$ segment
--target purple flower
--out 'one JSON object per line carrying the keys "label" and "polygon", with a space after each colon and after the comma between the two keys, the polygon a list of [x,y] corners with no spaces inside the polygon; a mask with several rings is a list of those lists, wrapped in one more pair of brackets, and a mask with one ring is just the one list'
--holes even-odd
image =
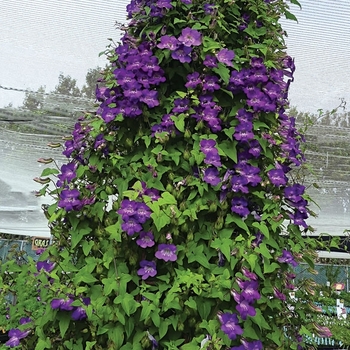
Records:
{"label": "purple flower", "polygon": [[19,345],[20,343],[20,339],[22,339],[26,337],[30,332],[30,330],[20,331],[22,330],[16,329],[11,329],[8,334],[9,338],[9,340],[4,344],[7,346],[11,347],[15,347]]}
{"label": "purple flower", "polygon": [[62,298],[60,299],[53,299],[51,302],[51,308],[53,309],[57,309],[65,311],[69,311],[73,310],[73,306],[71,304],[73,303],[73,299],[71,298],[66,299]]}
{"label": "purple flower", "polygon": [[228,339],[234,340],[236,339],[238,335],[242,335],[243,333],[243,329],[239,326],[238,322],[239,324],[238,318],[236,314],[228,313],[219,313],[218,316],[219,320],[221,324],[221,330],[230,338]]}
{"label": "purple flower", "polygon": [[247,186],[248,182],[248,181],[245,176],[235,175],[231,177],[231,184],[232,188],[231,188],[233,192],[237,192],[248,193],[249,191]]}
{"label": "purple flower", "polygon": [[159,8],[163,8],[170,9],[172,8],[171,1],[172,0],[157,0],[156,5]]}
{"label": "purple flower", "polygon": [[140,96],[140,101],[144,103],[149,107],[152,108],[158,106],[159,106],[158,93],[158,91],[154,90],[143,90],[141,95]]}
{"label": "purple flower", "polygon": [[70,163],[62,165],[61,170],[61,174],[58,175],[59,180],[57,184],[60,188],[65,181],[68,183],[70,183],[76,176],[76,172],[77,164],[72,162],[70,162]]}
{"label": "purple flower", "polygon": [[212,152],[218,154],[218,152],[216,148],[215,149],[216,143],[216,141],[212,139],[204,139],[200,141],[200,149],[205,155]]}
{"label": "purple flower", "polygon": [[192,48],[181,45],[174,51],[173,51],[171,55],[173,59],[178,60],[182,63],[190,63],[192,59],[191,58],[190,53],[192,52]]}
{"label": "purple flower", "polygon": [[184,4],[188,4],[186,5],[192,4],[192,0],[182,0],[180,1]]}
{"label": "purple flower", "polygon": [[212,165],[216,167],[218,167],[222,166],[220,159],[220,157],[216,149],[215,151],[211,151],[205,154],[205,156],[204,163],[207,164]]}
{"label": "purple flower", "polygon": [[274,296],[279,299],[283,301],[286,301],[286,297],[285,294],[284,294],[275,287],[274,288]]}
{"label": "purple flower", "polygon": [[172,110],[173,113],[183,113],[189,110],[189,99],[185,98],[179,98],[174,100],[174,106],[175,106]]}
{"label": "purple flower", "polygon": [[194,72],[194,73],[188,75],[187,78],[187,83],[185,84],[186,88],[190,89],[188,88],[194,89],[199,85],[203,82],[202,81],[198,72]]}
{"label": "purple flower", "polygon": [[144,280],[148,279],[147,278],[156,276],[157,272],[156,267],[156,263],[152,261],[142,260],[140,263],[140,267],[141,267],[137,272],[138,275]]}
{"label": "purple flower", "polygon": [[130,217],[121,224],[121,226],[122,230],[128,234],[130,236],[131,236],[135,233],[139,232],[142,230],[142,226],[139,223],[134,217]]}
{"label": "purple flower", "polygon": [[179,46],[180,44],[178,40],[175,37],[167,35],[165,35],[161,37],[161,42],[156,46],[161,49],[168,49],[172,51],[176,50]]}
{"label": "purple flower", "polygon": [[213,92],[220,89],[220,85],[218,84],[219,78],[215,76],[207,75],[206,75],[203,80],[203,89],[206,91]]}
{"label": "purple flower", "polygon": [[282,169],[270,169],[267,174],[271,183],[276,186],[278,187],[279,186],[286,185],[288,179]]}
{"label": "purple flower", "polygon": [[215,12],[215,5],[207,3],[205,3],[203,7],[204,11],[206,15],[213,15]]}
{"label": "purple flower", "polygon": [[254,139],[254,134],[252,131],[252,123],[247,121],[243,121],[245,122],[240,122],[235,128],[234,138],[238,141],[244,142],[245,141],[249,141]]}
{"label": "purple flower", "polygon": [[218,62],[216,57],[212,55],[206,55],[204,60],[203,63],[206,67],[211,68],[216,68],[218,66],[217,62]]}
{"label": "purple flower", "polygon": [[261,298],[260,293],[259,294],[258,289],[259,285],[257,281],[253,280],[254,281],[246,281],[242,282],[242,288],[240,285],[240,287],[242,290],[241,295],[248,303],[252,303]]}
{"label": "purple flower", "polygon": [[257,280],[258,277],[257,276],[254,272],[252,272],[245,267],[242,267],[242,272],[244,276],[250,280]]}
{"label": "purple flower", "polygon": [[[71,316],[74,321],[82,320],[86,318],[87,316],[85,309],[81,306],[77,306],[79,307],[75,307],[73,312],[72,312]],[[87,307],[90,303],[90,298],[83,298],[83,302]]]}
{"label": "purple flower", "polygon": [[297,202],[301,200],[305,190],[305,186],[298,184],[294,184],[294,185],[287,187],[284,190],[284,194],[286,198],[293,202]]}
{"label": "purple flower", "polygon": [[256,340],[248,342],[246,339],[242,338],[241,341],[244,350],[263,350],[263,345],[261,341],[260,340]]}
{"label": "purple flower", "polygon": [[147,335],[149,340],[151,341],[152,345],[152,350],[154,350],[158,348],[158,343],[156,339],[148,332],[150,331],[147,331]]}
{"label": "purple flower", "polygon": [[156,257],[165,261],[176,261],[177,259],[176,251],[177,249],[175,245],[171,244],[159,244],[158,246],[158,250],[155,254]]}
{"label": "purple flower", "polygon": [[129,200],[125,199],[127,200],[122,200],[120,208],[117,212],[120,216],[121,215],[123,220],[125,220],[130,217],[131,217],[136,214],[136,211],[138,206],[138,202]]}
{"label": "purple flower", "polygon": [[81,195],[80,194],[79,190],[75,189],[64,189],[60,194],[60,200],[58,201],[58,205],[59,207],[65,209],[68,213],[68,211],[77,210],[79,209],[81,205],[81,201],[77,198]]}
{"label": "purple flower", "polygon": [[32,321],[30,317],[21,317],[19,321],[19,324],[22,325],[29,323]]}
{"label": "purple flower", "polygon": [[42,269],[48,272],[50,272],[54,269],[55,265],[56,264],[48,261],[38,261],[36,264],[37,270],[39,273]]}
{"label": "purple flower", "polygon": [[196,30],[195,30],[188,27],[182,30],[181,34],[178,39],[184,46],[188,47],[197,46],[201,45],[202,41],[202,37],[201,33]]}
{"label": "purple flower", "polygon": [[213,186],[215,186],[219,184],[221,180],[219,176],[219,172],[216,168],[210,167],[205,170],[203,179],[204,179],[205,182],[210,184]]}
{"label": "purple flower", "polygon": [[292,254],[292,253],[285,249],[282,252],[282,256],[280,256],[277,260],[281,263],[287,263],[293,266],[294,267],[298,266],[298,264],[295,260],[293,255]]}
{"label": "purple flower", "polygon": [[233,60],[235,56],[235,55],[233,51],[225,48],[223,49],[221,49],[216,55],[218,61],[228,66],[233,67],[232,59]]}
{"label": "purple flower", "polygon": [[261,182],[262,178],[258,175],[260,171],[261,170],[257,167],[242,162],[237,165],[237,171],[240,175],[245,177],[250,185],[255,186],[256,186]]}
{"label": "purple flower", "polygon": [[137,206],[136,210],[135,215],[136,220],[140,223],[144,223],[150,218],[151,214],[150,208],[144,203],[141,203],[137,202]]}
{"label": "purple flower", "polygon": [[239,313],[242,320],[246,320],[248,316],[248,315],[253,317],[254,316],[256,315],[256,311],[255,309],[247,300],[243,299],[240,303],[237,304],[236,308]]}
{"label": "purple flower", "polygon": [[139,239],[136,240],[137,245],[138,245],[143,248],[151,247],[155,245],[154,238],[153,234],[150,232],[140,232]]}
{"label": "purple flower", "polygon": [[248,203],[245,198],[234,197],[231,202],[231,211],[243,217],[248,215],[250,212],[248,208],[247,209]]}

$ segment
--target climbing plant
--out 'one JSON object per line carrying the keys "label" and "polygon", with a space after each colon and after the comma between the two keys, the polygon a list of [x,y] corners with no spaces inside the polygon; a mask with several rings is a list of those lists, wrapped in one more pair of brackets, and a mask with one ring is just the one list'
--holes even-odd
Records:
{"label": "climbing plant", "polygon": [[300,299],[291,298],[289,293],[295,289],[293,268],[303,261],[313,267],[315,243],[303,238],[308,229],[309,201],[304,186],[293,181],[292,169],[300,167],[304,160],[300,147],[303,137],[296,129],[294,118],[288,115],[288,90],[295,69],[294,60],[285,52],[284,33],[278,20],[283,16],[294,20],[287,3],[281,0],[219,0],[211,2],[200,0],[132,0],[127,7],[128,19],[120,44],[107,50],[109,64],[96,90],[97,110],[81,117],[63,146],[67,161],[60,169],[48,168],[42,174],[40,195],[50,194],[55,200],[46,210],[54,244],[41,255],[39,292],[44,314],[14,330],[8,343],[26,349],[184,349],[300,349],[304,346],[303,335],[329,336],[329,330],[315,323],[314,314],[318,309],[310,302],[314,285],[309,281],[299,282]]}

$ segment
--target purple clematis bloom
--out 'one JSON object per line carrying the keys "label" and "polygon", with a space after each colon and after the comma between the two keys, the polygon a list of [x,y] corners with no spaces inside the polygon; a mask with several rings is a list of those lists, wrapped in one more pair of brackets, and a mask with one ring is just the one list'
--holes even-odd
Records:
{"label": "purple clematis bloom", "polygon": [[171,57],[176,60],[178,60],[182,63],[189,63],[193,60],[192,59],[190,55],[192,51],[192,48],[181,45],[176,50],[172,52]]}
{"label": "purple clematis bloom", "polygon": [[[81,306],[77,306],[79,307],[75,307],[73,312],[72,312],[71,316],[74,321],[82,320],[86,318],[87,316],[85,309]],[[91,303],[90,298],[83,298],[83,303],[87,306]]]}
{"label": "purple clematis bloom", "polygon": [[210,185],[215,186],[219,184],[221,180],[219,176],[219,172],[216,168],[210,167],[205,170],[203,180],[207,183],[212,184]]}
{"label": "purple clematis bloom", "polygon": [[241,341],[244,350],[263,350],[263,345],[261,341],[260,340],[256,340],[248,342],[246,339],[242,338]]}
{"label": "purple clematis bloom", "polygon": [[77,198],[81,195],[80,194],[79,190],[75,189],[64,189],[60,194],[60,199],[58,202],[58,206],[61,208],[65,209],[67,212],[70,211],[79,209],[81,205],[81,201]]}
{"label": "purple clematis bloom", "polygon": [[216,148],[215,149],[216,143],[216,141],[212,139],[204,139],[200,141],[200,150],[205,154],[207,154],[211,152],[218,154],[218,152]]}
{"label": "purple clematis bloom", "polygon": [[248,181],[245,176],[235,175],[231,177],[231,188],[233,192],[237,192],[248,193],[249,191],[247,186],[248,182]]}
{"label": "purple clematis bloom", "polygon": [[180,43],[175,37],[167,35],[165,35],[161,37],[161,42],[156,46],[161,49],[168,49],[172,51],[174,51],[179,47]]}
{"label": "purple clematis bloom", "polygon": [[38,261],[36,264],[37,270],[39,273],[42,269],[48,272],[50,272],[54,269],[55,265],[56,264],[48,261]]}
{"label": "purple clematis bloom", "polygon": [[219,320],[221,324],[221,330],[230,338],[228,339],[234,340],[236,339],[238,335],[242,335],[243,333],[243,329],[239,326],[238,322],[239,324],[238,318],[236,314],[228,313],[219,313],[218,316]]}
{"label": "purple clematis bloom", "polygon": [[213,92],[220,89],[220,85],[218,84],[219,78],[215,76],[207,75],[206,75],[203,80],[203,89],[206,91]]}
{"label": "purple clematis bloom", "polygon": [[142,227],[138,221],[134,217],[130,217],[121,224],[121,227],[124,232],[125,232],[130,236],[131,236],[135,233],[140,232],[142,229]]}
{"label": "purple clematis bloom", "polygon": [[195,30],[188,27],[182,30],[181,34],[178,39],[184,46],[188,47],[197,46],[201,45],[202,41],[202,37],[201,33],[196,30]]}
{"label": "purple clematis bloom", "polygon": [[215,5],[213,4],[205,3],[203,7],[203,9],[206,15],[213,15],[215,12]]}
{"label": "purple clematis bloom", "polygon": [[206,67],[211,68],[216,68],[218,66],[218,62],[216,57],[211,55],[206,55],[204,60],[203,63]]}
{"label": "purple clematis bloom", "polygon": [[136,213],[138,206],[138,202],[125,199],[121,203],[120,209],[116,212],[120,215],[121,215],[123,220],[127,220],[130,217],[134,216]]}
{"label": "purple clematis bloom", "polygon": [[243,299],[239,304],[237,304],[236,308],[240,315],[242,319],[242,320],[246,320],[248,316],[252,316],[252,317],[256,315],[256,311],[255,309],[247,300]]}
{"label": "purple clematis bloom", "polygon": [[276,260],[281,263],[287,263],[294,267],[298,266],[298,263],[296,262],[294,257],[291,252],[285,249],[282,252],[282,256],[281,256]]}
{"label": "purple clematis bloom", "polygon": [[227,66],[233,67],[233,63],[232,62],[235,56],[234,52],[231,50],[224,48],[225,49],[221,49],[216,55],[218,61],[226,65]]}
{"label": "purple clematis bloom", "polygon": [[16,329],[11,329],[8,334],[9,338],[9,340],[4,344],[7,346],[12,347],[10,348],[18,346],[20,343],[20,339],[22,339],[26,337],[30,332],[30,330],[20,331],[22,330]]}
{"label": "purple clematis bloom", "polygon": [[248,208],[247,209],[248,204],[247,200],[243,198],[234,197],[231,202],[231,211],[243,217],[248,215],[250,212]]}
{"label": "purple clematis bloom", "polygon": [[77,164],[72,162],[70,162],[70,163],[62,165],[61,170],[61,174],[58,175],[59,180],[57,183],[57,184],[60,188],[64,182],[70,183],[76,176],[76,174]]}
{"label": "purple clematis bloom", "polygon": [[155,245],[154,238],[153,234],[150,232],[140,232],[139,239],[136,240],[137,245],[138,245],[143,248],[151,247]]}
{"label": "purple clematis bloom", "polygon": [[32,322],[30,321],[32,321],[30,317],[22,317],[21,319],[20,317],[19,324],[22,325]]}
{"label": "purple clematis bloom", "polygon": [[152,261],[142,260],[140,263],[140,267],[141,267],[137,272],[138,275],[144,280],[148,279],[147,278],[156,276],[157,272],[156,267],[156,263]]}
{"label": "purple clematis bloom", "polygon": [[172,110],[172,112],[177,113],[183,113],[189,110],[189,99],[185,98],[179,98],[174,100],[174,107]]}
{"label": "purple clematis bloom", "polygon": [[158,250],[155,254],[156,258],[161,259],[165,261],[176,261],[177,259],[176,251],[177,249],[175,245],[171,244],[159,244],[158,246]]}
{"label": "purple clematis bloom", "polygon": [[284,294],[275,287],[274,288],[274,296],[279,299],[283,301],[286,301],[286,297],[285,294]]}
{"label": "purple clematis bloom", "polygon": [[267,174],[271,183],[277,187],[282,186],[287,184],[288,179],[282,169],[270,169]]}
{"label": "purple clematis bloom", "polygon": [[188,88],[194,89],[199,85],[203,82],[202,81],[198,72],[194,72],[194,73],[187,75],[187,83],[185,84],[186,88],[190,89]]}
{"label": "purple clematis bloom", "polygon": [[216,151],[211,151],[205,154],[205,156],[204,163],[207,164],[212,165],[216,167],[221,167],[222,165],[220,159],[220,157],[217,151],[215,150]]}
{"label": "purple clematis bloom", "polygon": [[140,223],[144,223],[150,218],[151,214],[150,208],[144,203],[139,203],[138,201],[136,210],[135,215],[136,220]]}

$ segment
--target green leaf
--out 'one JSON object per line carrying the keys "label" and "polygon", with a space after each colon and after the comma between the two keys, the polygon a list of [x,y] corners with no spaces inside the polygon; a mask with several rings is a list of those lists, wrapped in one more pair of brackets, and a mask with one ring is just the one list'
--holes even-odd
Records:
{"label": "green leaf", "polygon": [[152,321],[155,326],[159,328],[161,320],[160,319],[159,313],[159,309],[156,309],[153,313],[152,311],[151,317]]}
{"label": "green leaf", "polygon": [[287,20],[288,19],[298,22],[298,21],[295,15],[290,12],[286,10],[285,12],[285,16]]}
{"label": "green leaf", "polygon": [[94,242],[92,241],[83,241],[82,246],[83,252],[85,256],[88,256],[91,250],[94,245]]}
{"label": "green leaf", "polygon": [[141,313],[140,317],[140,321],[142,321],[149,317],[150,313],[155,309],[155,306],[149,302],[147,301],[141,301],[142,310]]}
{"label": "green leaf", "polygon": [[195,310],[197,309],[197,305],[195,299],[194,301],[193,297],[191,297],[187,300],[186,300],[184,304]]}
{"label": "green leaf", "polygon": [[117,242],[121,242],[121,227],[119,223],[118,221],[118,223],[108,226],[104,229],[111,235],[110,237],[111,239],[115,239]]}
{"label": "green leaf", "polygon": [[207,36],[204,36],[203,41],[203,51],[208,52],[206,51],[211,51],[216,49],[220,49],[221,48],[221,44],[217,41]]}
{"label": "green leaf", "polygon": [[185,130],[185,121],[186,115],[183,113],[179,114],[181,115],[175,116],[171,116],[172,121],[173,120],[176,127],[180,132],[184,132]]}
{"label": "green leaf", "polygon": [[164,192],[163,194],[162,192],[161,199],[160,197],[157,201],[158,205],[168,205],[166,204],[172,205],[176,205],[177,203],[177,201],[173,195],[168,192]]}
{"label": "green leaf", "polygon": [[[231,159],[236,163],[237,163],[237,148],[236,150],[237,141],[233,141],[233,142],[226,140],[218,145],[219,154],[221,149],[223,154]],[[231,136],[232,138],[232,135]]]}
{"label": "green leaf", "polygon": [[72,248],[75,248],[81,241],[83,237],[89,234],[92,230],[90,227],[85,227],[79,228],[79,227],[75,230],[71,231],[71,244]]}
{"label": "green leaf", "polygon": [[85,350],[92,350],[95,348],[93,347],[96,343],[96,341],[91,341],[93,342],[87,341],[86,344]]}
{"label": "green leaf", "polygon": [[[123,294],[125,295],[120,295],[115,299],[120,299],[121,301],[120,303],[123,309],[128,316],[129,316],[135,312],[140,305],[135,301],[134,297],[130,294]],[[113,301],[116,302],[116,301],[117,300]]]}
{"label": "green leaf", "polygon": [[52,175],[55,174],[59,174],[59,170],[55,168],[46,168],[42,171],[41,176],[41,177],[46,176]]}
{"label": "green leaf", "polygon": [[59,318],[59,324],[60,334],[63,339],[65,335],[70,323],[71,319],[71,318],[70,314],[66,313],[58,313],[57,318],[58,320]]}
{"label": "green leaf", "polygon": [[159,328],[159,339],[162,339],[166,334],[167,333],[169,324],[168,323],[166,320],[163,320],[160,325]]}
{"label": "green leaf", "polygon": [[49,338],[44,339],[46,340],[42,339],[39,339],[37,344],[36,345],[35,350],[38,350],[51,349],[51,342]]}
{"label": "green leaf", "polygon": [[201,319],[206,320],[208,317],[211,311],[211,306],[212,308],[211,302],[208,300],[202,299],[202,302],[199,302],[197,303],[199,315],[200,315]]}
{"label": "green leaf", "polygon": [[113,325],[113,327],[112,328],[108,330],[108,337],[114,344],[116,349],[119,349],[123,343],[124,339],[124,327],[121,325]]}
{"label": "green leaf", "polygon": [[230,71],[223,63],[219,62],[217,68],[213,68],[213,71],[218,74],[226,85],[229,83],[230,75]]}
{"label": "green leaf", "polygon": [[160,211],[160,215],[158,216],[154,213],[151,214],[151,217],[158,232],[164,227],[170,223],[171,221],[170,217],[168,217],[164,211]]}
{"label": "green leaf", "polygon": [[264,271],[265,275],[267,273],[271,273],[275,271],[275,270],[280,268],[280,265],[276,264],[278,263],[273,262],[270,264],[268,260],[265,259],[264,264]]}

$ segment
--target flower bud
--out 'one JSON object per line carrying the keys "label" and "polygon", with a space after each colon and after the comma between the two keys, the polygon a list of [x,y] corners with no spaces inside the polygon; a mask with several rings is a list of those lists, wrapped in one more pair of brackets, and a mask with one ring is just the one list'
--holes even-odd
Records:
{"label": "flower bud", "polygon": [[53,148],[58,148],[62,146],[62,144],[60,143],[51,143],[47,144],[48,147]]}
{"label": "flower bud", "polygon": [[48,178],[35,177],[33,180],[38,183],[42,184],[46,184],[50,182],[51,181],[50,178],[46,177]]}
{"label": "flower bud", "polygon": [[40,158],[36,161],[43,164],[48,164],[54,161],[53,158],[46,158],[48,159],[42,158]]}

